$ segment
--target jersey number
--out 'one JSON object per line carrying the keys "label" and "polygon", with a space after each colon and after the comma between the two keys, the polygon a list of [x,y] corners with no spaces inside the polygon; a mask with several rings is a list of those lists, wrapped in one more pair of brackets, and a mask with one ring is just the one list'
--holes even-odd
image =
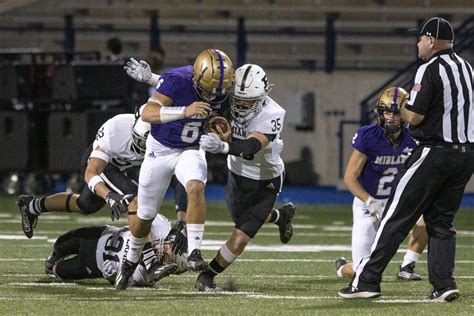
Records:
{"label": "jersey number", "polygon": [[377,191],[377,195],[382,196],[386,196],[390,195],[391,189],[391,183],[392,183],[394,179],[396,174],[398,173],[398,169],[395,167],[394,167],[386,169],[383,173],[383,176],[380,178]]}
{"label": "jersey number", "polygon": [[98,139],[103,137],[104,135],[104,127],[102,126],[98,131],[96,135],[96,140],[98,140]]}
{"label": "jersey number", "polygon": [[273,125],[272,130],[273,132],[278,131],[282,128],[281,127],[280,118],[278,118],[274,120],[271,120],[271,124]]}
{"label": "jersey number", "polygon": [[193,122],[189,122],[185,124],[182,131],[181,136],[182,141],[186,143],[194,143],[197,139],[199,137],[199,133],[201,125],[202,125],[202,121],[197,121]]}
{"label": "jersey number", "polygon": [[[107,240],[105,244],[104,249],[106,252],[112,253],[116,253],[120,252],[122,248],[124,243],[124,239],[120,236],[114,240],[113,237],[115,236],[111,235]],[[120,262],[119,257],[115,254],[116,255],[107,254],[103,253],[103,259],[104,261],[109,260],[115,261],[116,262]]]}

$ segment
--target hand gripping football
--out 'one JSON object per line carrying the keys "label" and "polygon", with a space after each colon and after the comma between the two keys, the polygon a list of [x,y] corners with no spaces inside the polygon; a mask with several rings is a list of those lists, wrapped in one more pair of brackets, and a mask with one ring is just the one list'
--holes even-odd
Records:
{"label": "hand gripping football", "polygon": [[228,132],[230,129],[230,125],[226,118],[222,116],[218,115],[216,115],[207,119],[204,124],[204,129],[205,133],[214,133],[219,134],[217,128],[218,125],[224,134]]}

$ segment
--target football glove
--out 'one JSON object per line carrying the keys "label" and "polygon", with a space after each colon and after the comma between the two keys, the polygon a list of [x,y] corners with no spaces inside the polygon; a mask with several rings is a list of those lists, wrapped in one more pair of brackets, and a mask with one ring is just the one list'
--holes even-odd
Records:
{"label": "football glove", "polygon": [[217,134],[213,133],[210,133],[206,135],[202,135],[199,143],[201,148],[204,150],[214,154],[222,153],[226,153],[226,143],[221,140]]}
{"label": "football glove", "polygon": [[118,271],[118,262],[117,262],[110,260],[105,260],[102,265],[102,272],[104,277],[108,280],[113,283],[114,280]]}
{"label": "football glove", "polygon": [[148,83],[149,85],[156,86],[159,80],[159,76],[152,73],[151,68],[147,62],[142,60],[139,62],[133,58],[131,58],[124,67],[128,75],[136,81]]}
{"label": "football glove", "polygon": [[186,222],[182,219],[181,219],[177,221],[175,225],[171,230],[168,235],[169,239],[172,243],[171,250],[177,255],[182,255],[182,254],[187,252],[187,237]]}
{"label": "football glove", "polygon": [[385,204],[385,200],[376,199],[371,196],[369,196],[369,197],[365,202],[365,204],[370,214],[376,218],[379,222],[381,220],[383,213]]}
{"label": "football glove", "polygon": [[134,196],[133,194],[121,195],[114,192],[109,192],[106,197],[106,201],[108,205],[111,210],[111,217],[112,221],[114,220],[118,220],[122,214],[126,213],[128,210],[128,206],[132,200],[133,200]]}

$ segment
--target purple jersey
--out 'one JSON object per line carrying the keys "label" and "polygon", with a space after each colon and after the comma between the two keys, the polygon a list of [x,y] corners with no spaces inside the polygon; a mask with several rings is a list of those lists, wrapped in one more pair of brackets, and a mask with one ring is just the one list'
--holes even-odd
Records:
{"label": "purple jersey", "polygon": [[[203,132],[202,128],[203,120],[199,119],[185,118],[161,124],[151,124],[151,135],[163,145],[173,148],[183,148],[191,146],[197,146],[200,138]],[[157,92],[166,96],[173,100],[173,106],[180,107],[189,105],[196,101],[200,101],[193,86],[193,67],[189,65],[168,70],[161,75],[157,88]]]}
{"label": "purple jersey", "polygon": [[384,199],[389,197],[392,187],[392,183],[396,175],[403,165],[407,154],[411,152],[416,146],[414,140],[410,137],[408,129],[404,128],[402,132],[402,139],[400,145],[394,149],[389,141],[383,128],[376,124],[360,127],[352,140],[352,146],[363,154],[367,156],[367,161],[358,179],[365,190],[372,196],[378,199]]}
{"label": "purple jersey", "polygon": [[[202,127],[204,119],[185,118],[161,124],[151,124],[151,135],[163,145],[173,148],[184,148],[192,146],[198,146],[199,140],[204,131]],[[157,88],[157,92],[166,96],[173,100],[173,106],[179,107],[191,105],[194,101],[201,101],[198,96],[193,85],[193,66],[190,65],[186,66],[173,68],[165,72],[161,75]],[[211,104],[212,110],[218,112],[224,111],[227,103]]]}

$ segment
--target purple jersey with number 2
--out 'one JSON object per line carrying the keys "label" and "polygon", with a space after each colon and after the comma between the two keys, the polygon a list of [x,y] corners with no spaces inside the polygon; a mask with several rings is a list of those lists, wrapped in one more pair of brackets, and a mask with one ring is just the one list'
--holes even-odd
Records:
{"label": "purple jersey with number 2", "polygon": [[376,124],[360,127],[352,140],[352,147],[367,156],[367,161],[358,179],[365,190],[372,196],[378,199],[384,199],[389,197],[392,187],[392,183],[396,175],[403,165],[407,154],[411,152],[416,146],[414,140],[410,137],[408,129],[404,128],[402,132],[402,139],[400,145],[394,148],[389,141],[383,128]]}
{"label": "purple jersey with number 2", "polygon": [[[151,124],[151,134],[157,141],[166,146],[173,148],[184,148],[192,146],[197,146],[203,131],[202,127],[203,119],[185,118],[161,124]],[[173,100],[173,106],[177,107],[188,106],[196,101],[200,101],[193,86],[193,67],[189,65],[168,70],[161,75],[157,88],[157,92],[166,96]]]}

